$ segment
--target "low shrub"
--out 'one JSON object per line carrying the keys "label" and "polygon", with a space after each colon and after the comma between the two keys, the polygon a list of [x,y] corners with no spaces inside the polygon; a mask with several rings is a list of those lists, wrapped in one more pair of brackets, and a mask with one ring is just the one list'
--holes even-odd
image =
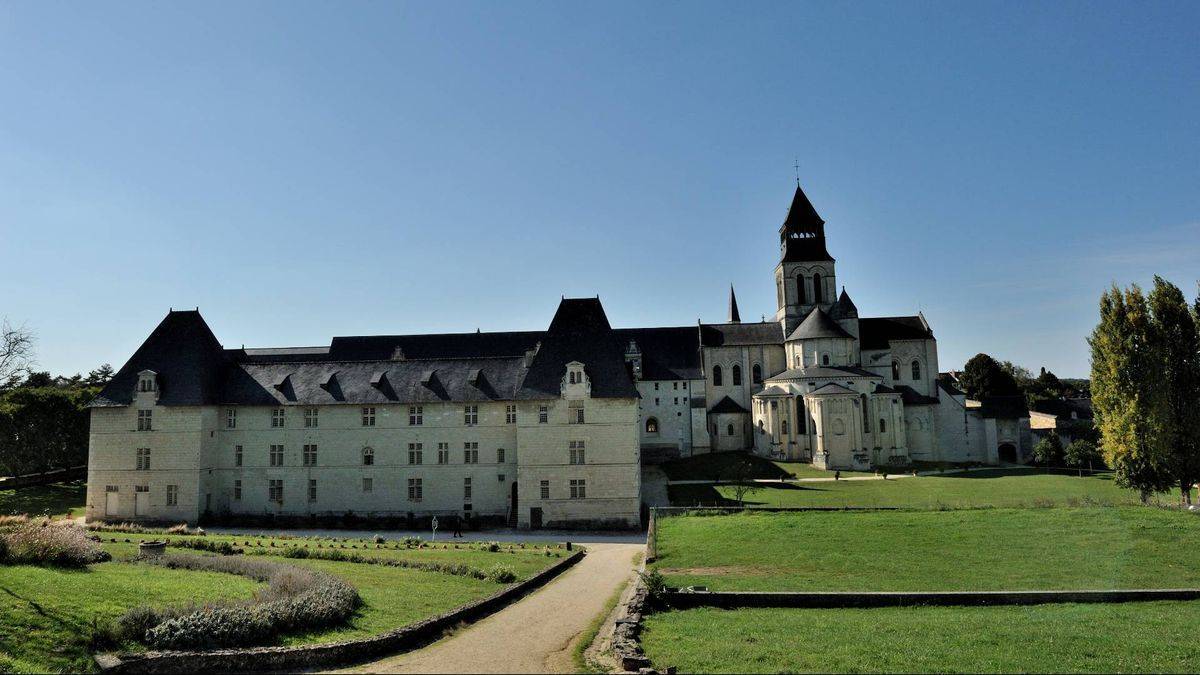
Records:
{"label": "low shrub", "polygon": [[243,553],[243,550],[235,547],[230,543],[226,541],[214,541],[202,538],[195,538],[193,539],[179,539],[167,540],[168,546],[198,550],[215,553],[221,555],[235,555]]}
{"label": "low shrub", "polygon": [[[375,557],[337,549],[324,549],[318,550],[295,547],[290,547],[279,551],[267,551],[251,550],[249,555],[280,555],[287,558],[303,559],[308,558],[338,562],[377,565],[419,570],[492,581],[499,583],[510,583],[517,580],[517,575],[509,567],[498,564],[489,570],[485,570],[462,563],[452,563]],[[498,572],[496,568],[504,568],[509,574]]]}
{"label": "low shrub", "polygon": [[494,541],[490,541],[485,544],[484,549],[489,552],[499,552],[501,547],[499,542]]}
{"label": "low shrub", "polygon": [[86,524],[87,529],[97,531],[117,532],[133,534],[168,534],[198,536],[205,536],[205,531],[201,528],[189,528],[184,522],[167,528],[147,526],[129,522],[111,523],[103,521],[93,521]]}
{"label": "low shrub", "polygon": [[0,515],[0,527],[4,527],[9,526],[23,524],[29,521],[29,516],[26,514],[14,514],[12,515]]}
{"label": "low shrub", "polygon": [[97,543],[89,538],[85,530],[74,525],[52,524],[47,520],[26,522],[6,530],[0,536],[3,541],[3,555],[0,561],[6,564],[27,564],[72,567],[80,567],[112,559],[111,555]]}
{"label": "low shrub", "polygon": [[118,622],[120,633],[160,649],[178,649],[246,646],[265,643],[284,633],[319,629],[343,623],[361,603],[357,591],[349,583],[328,574],[287,565],[235,556],[217,557],[186,555],[166,555],[143,560],[148,563],[173,568],[231,573],[266,582],[269,586],[257,592],[252,600],[200,607],[166,608],[134,608],[125,613]]}
{"label": "low shrub", "polygon": [[515,582],[518,577],[514,570],[509,566],[502,564],[497,564],[488,570],[487,575],[487,579],[496,583],[505,584],[509,584]]}

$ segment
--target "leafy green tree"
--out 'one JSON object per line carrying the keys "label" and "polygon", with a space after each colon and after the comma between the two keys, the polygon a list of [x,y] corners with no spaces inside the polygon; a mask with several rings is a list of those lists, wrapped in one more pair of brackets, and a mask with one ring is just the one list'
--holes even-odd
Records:
{"label": "leafy green tree", "polygon": [[1107,463],[1115,470],[1117,484],[1138,490],[1145,502],[1153,492],[1163,492],[1176,484],[1170,469],[1170,458],[1165,451],[1163,425],[1165,398],[1156,385],[1162,361],[1159,347],[1151,337],[1149,305],[1138,285],[1122,291],[1114,285],[1100,299],[1100,319],[1088,340],[1091,350],[1091,384],[1093,408]]}
{"label": "leafy green tree", "polygon": [[1160,412],[1163,416],[1162,437],[1172,473],[1180,490],[1181,501],[1190,504],[1190,489],[1200,478],[1200,334],[1186,299],[1179,288],[1155,275],[1154,286],[1148,297],[1150,312],[1150,338],[1161,364],[1154,378],[1157,390],[1164,399]]}
{"label": "leafy green tree", "polygon": [[112,378],[114,374],[114,370],[110,364],[104,363],[96,369],[89,372],[83,383],[88,386],[102,387],[108,383]]}
{"label": "leafy green tree", "polygon": [[978,399],[988,396],[1016,395],[1022,393],[1013,375],[989,355],[981,353],[967,361],[959,378],[959,382],[969,398]]}
{"label": "leafy green tree", "polygon": [[1042,466],[1062,466],[1064,459],[1064,447],[1060,438],[1057,433],[1051,432],[1034,446],[1032,458],[1035,463]]}
{"label": "leafy green tree", "polygon": [[1092,469],[1103,461],[1098,447],[1092,442],[1085,439],[1074,439],[1066,448],[1064,454],[1064,460],[1067,466]]}

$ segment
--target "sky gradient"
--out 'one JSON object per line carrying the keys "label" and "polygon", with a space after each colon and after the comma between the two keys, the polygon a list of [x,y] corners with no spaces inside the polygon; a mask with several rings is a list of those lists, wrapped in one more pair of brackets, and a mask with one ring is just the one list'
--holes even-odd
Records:
{"label": "sky gradient", "polygon": [[1085,376],[1098,296],[1110,284],[1146,283],[1158,272],[1195,297],[1200,253],[1200,3],[688,3],[670,3],[2,3],[0,13],[0,316],[35,331],[40,368],[66,374],[125,361],[169,309],[198,307],[226,347],[326,344],[335,335],[545,328],[561,296],[600,296],[614,327],[682,325],[724,320],[728,285],[734,283],[744,319],[773,314],[779,227],[791,198],[796,159],[803,188],[825,221],[838,275],[864,316],[924,313],[934,327],[943,371],[980,352],[1065,376]]}

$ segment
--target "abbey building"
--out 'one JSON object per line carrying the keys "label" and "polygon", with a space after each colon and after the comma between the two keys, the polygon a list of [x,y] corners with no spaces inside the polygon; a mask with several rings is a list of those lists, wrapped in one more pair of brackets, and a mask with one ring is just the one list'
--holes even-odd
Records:
{"label": "abbey building", "polygon": [[598,298],[563,299],[545,331],[335,337],[324,347],[225,349],[197,311],[171,311],[92,403],[87,508],[88,520],[200,521],[215,518],[268,518],[292,523],[344,517],[426,519],[433,516],[464,516],[522,527],[634,527],[641,518],[641,463],[714,451],[741,449],[829,469],[908,465],[915,461],[1020,461],[1028,449],[1028,423],[996,406],[975,406],[938,374],[937,342],[924,316],[862,317],[839,281],[827,247],[824,223],[798,186],[780,233],[780,260],[775,269],[777,311],[772,321],[742,322],[731,288],[728,322],[675,327],[612,328]]}

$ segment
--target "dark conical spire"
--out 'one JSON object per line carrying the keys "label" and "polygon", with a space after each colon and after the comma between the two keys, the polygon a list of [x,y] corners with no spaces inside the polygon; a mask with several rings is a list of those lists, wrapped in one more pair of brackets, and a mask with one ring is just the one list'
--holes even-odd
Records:
{"label": "dark conical spire", "polygon": [[730,288],[729,305],[728,322],[733,323],[739,323],[741,321],[733,286],[731,283]]}
{"label": "dark conical spire", "polygon": [[784,261],[798,262],[815,261],[833,261],[826,249],[824,226],[825,222],[817,213],[798,183],[786,218],[780,229],[782,253]]}
{"label": "dark conical spire", "polygon": [[856,307],[843,286],[841,293],[838,300],[830,310],[830,316],[836,319],[849,318],[857,317],[858,313]]}

